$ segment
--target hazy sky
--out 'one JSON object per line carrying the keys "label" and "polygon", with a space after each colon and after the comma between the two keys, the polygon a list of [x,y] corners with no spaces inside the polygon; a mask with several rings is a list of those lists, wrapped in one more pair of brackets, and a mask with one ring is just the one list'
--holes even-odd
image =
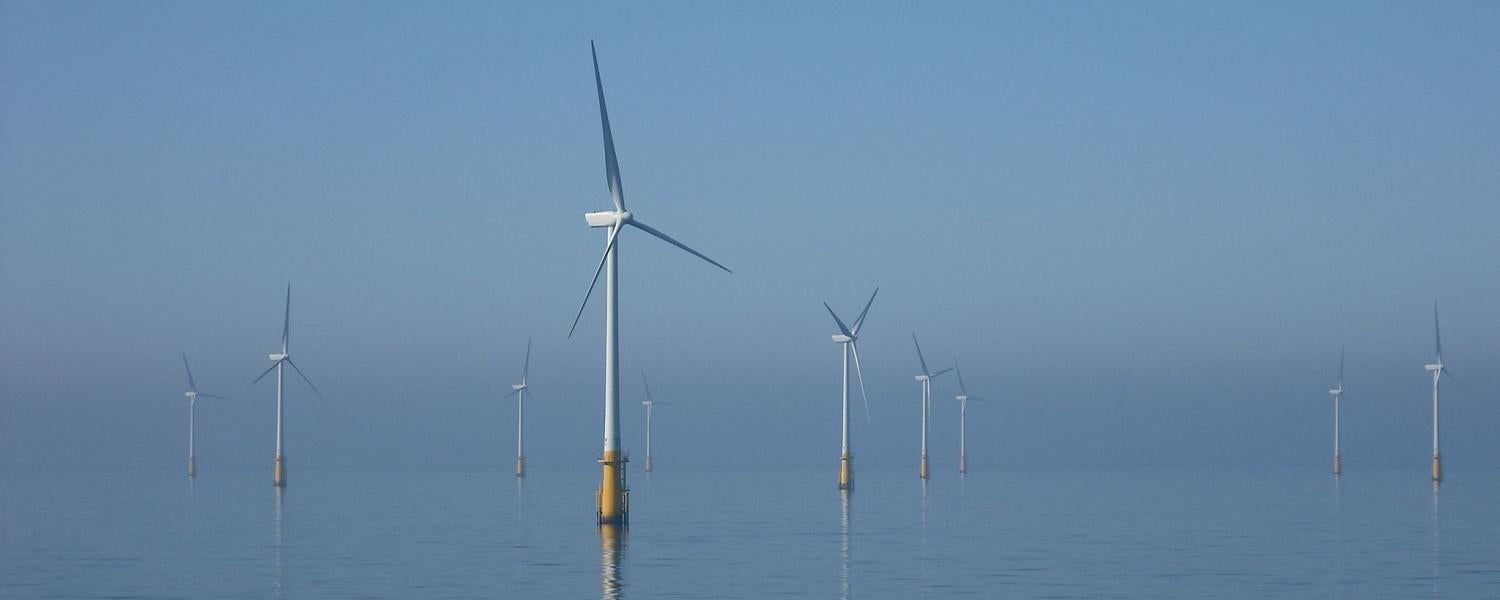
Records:
{"label": "hazy sky", "polygon": [[[529,453],[532,465],[589,465],[600,449],[602,303],[592,304],[572,341],[565,337],[604,241],[581,214],[609,207],[588,40],[597,40],[629,207],[641,218],[734,269],[729,275],[636,230],[621,238],[624,445],[641,456],[640,368],[661,402],[654,439],[658,464],[779,463],[837,466],[839,351],[822,300],[851,319],[874,286],[882,286],[861,340],[872,422],[856,410],[855,453],[864,464],[914,465],[918,436],[915,331],[933,363],[961,360],[972,393],[991,400],[969,411],[974,465],[1159,464],[1327,465],[1339,344],[1348,344],[1345,469],[1392,464],[1425,473],[1430,441],[1431,306],[1442,306],[1446,359],[1465,389],[1444,385],[1444,453],[1450,474],[1500,464],[1500,3],[983,3],[518,5],[503,3],[97,3],[0,1],[0,465],[179,465],[186,448],[184,350],[203,390],[234,397],[200,406],[199,464],[271,466],[275,385],[248,386],[279,342],[283,287],[292,283],[292,355],[329,398],[320,404],[302,383],[288,384],[287,454],[294,465],[511,464],[515,403],[500,398],[518,377],[527,337],[534,337]],[[955,381],[938,381],[931,447],[939,473],[957,460]]]}

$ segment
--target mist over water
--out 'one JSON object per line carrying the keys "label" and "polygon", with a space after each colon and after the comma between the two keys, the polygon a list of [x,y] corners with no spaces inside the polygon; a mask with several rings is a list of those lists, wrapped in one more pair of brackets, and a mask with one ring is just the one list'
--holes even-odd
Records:
{"label": "mist over water", "polygon": [[592,597],[840,598],[1059,597],[1156,598],[1480,598],[1500,589],[1500,511],[1491,500],[1500,490],[1495,472],[1456,474],[1436,490],[1420,471],[1381,470],[1334,477],[1293,470],[1161,468],[1022,470],[975,469],[966,477],[939,471],[924,485],[912,469],[860,468],[852,494],[836,491],[834,469],[699,469],[660,465],[654,474],[632,473],[632,525],[620,532],[601,532],[592,522],[594,469],[534,469],[524,481],[496,469],[301,469],[285,490],[274,490],[262,468],[205,471],[193,482],[165,469],[0,471],[0,596],[19,598]]}

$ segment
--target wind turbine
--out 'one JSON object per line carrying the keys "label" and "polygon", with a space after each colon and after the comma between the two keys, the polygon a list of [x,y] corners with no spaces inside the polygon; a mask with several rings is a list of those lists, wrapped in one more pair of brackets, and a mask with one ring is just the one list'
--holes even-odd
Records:
{"label": "wind turbine", "polygon": [[1442,481],[1442,473],[1439,446],[1439,381],[1442,374],[1448,371],[1443,359],[1441,343],[1441,336],[1436,303],[1434,309],[1434,324],[1436,344],[1437,363],[1425,364],[1425,369],[1433,375],[1433,442],[1431,476],[1434,482]]}
{"label": "wind turbine", "polygon": [[651,447],[651,430],[653,409],[655,405],[671,405],[667,402],[655,402],[651,394],[644,370],[641,373],[646,399],[642,403],[646,410],[645,449],[645,461],[644,470],[648,473],[652,472],[653,468],[653,463]]}
{"label": "wind turbine", "polygon": [[189,383],[189,388],[185,393],[189,406],[189,445],[187,463],[187,474],[190,479],[196,476],[195,448],[194,444],[195,428],[195,404],[198,397],[206,398],[225,399],[224,396],[202,393],[196,391],[196,385],[184,352],[182,356]]}
{"label": "wind turbine", "polygon": [[604,252],[569,334],[575,330],[602,271],[606,273],[605,303],[604,412],[604,446],[599,462],[602,466],[602,480],[596,496],[596,513],[599,524],[628,524],[628,490],[625,477],[625,459],[620,452],[619,390],[618,359],[619,350],[618,327],[618,294],[617,259],[619,234],[625,225],[633,226],[702,259],[727,272],[731,272],[728,268],[658,230],[638,220],[625,206],[619,167],[608,117],[596,52],[591,41],[591,49],[602,124],[607,181],[614,210],[585,213],[585,219],[590,228],[606,228],[608,232]]}
{"label": "wind turbine", "polygon": [[1344,351],[1341,347],[1339,377],[1337,387],[1327,392],[1333,397],[1334,405],[1334,448],[1332,472],[1336,476],[1341,474],[1340,433],[1340,401],[1344,392],[1343,386],[1344,364]]}
{"label": "wind turbine", "polygon": [[523,364],[523,372],[520,383],[511,385],[513,391],[506,397],[515,396],[517,400],[517,440],[516,477],[525,477],[523,406],[526,395],[530,394],[528,386],[529,360],[531,345],[531,339],[528,338],[527,350]]}
{"label": "wind turbine", "polygon": [[857,349],[857,337],[870,307],[879,291],[877,287],[851,328],[844,323],[825,301],[823,304],[838,326],[840,332],[832,336],[833,343],[842,344],[841,413],[841,451],[839,477],[839,489],[848,490],[853,488],[853,478],[852,455],[850,451],[849,401],[849,357],[853,355],[861,393],[867,417],[869,419],[868,404]]}
{"label": "wind turbine", "polygon": [[274,370],[277,376],[276,381],[277,398],[276,407],[276,449],[273,476],[273,486],[284,487],[286,483],[286,468],[283,450],[283,390],[284,386],[283,365],[291,365],[295,371],[322,400],[323,395],[289,357],[289,323],[290,283],[287,287],[283,331],[280,352],[267,355],[274,364],[251,382],[252,386]]}
{"label": "wind turbine", "polygon": [[929,463],[927,449],[927,437],[931,398],[931,383],[933,379],[955,369],[953,367],[947,368],[934,373],[930,371],[925,361],[915,334],[913,332],[912,337],[919,359],[922,372],[914,377],[921,385],[921,443],[919,465],[919,478],[926,480],[929,476]]}
{"label": "wind turbine", "polygon": [[967,470],[966,439],[966,412],[967,402],[971,400],[983,401],[983,398],[969,396],[956,358],[953,369],[956,373],[960,388],[960,394],[954,397],[959,401],[960,407],[960,451],[959,470],[960,474],[966,474]]}

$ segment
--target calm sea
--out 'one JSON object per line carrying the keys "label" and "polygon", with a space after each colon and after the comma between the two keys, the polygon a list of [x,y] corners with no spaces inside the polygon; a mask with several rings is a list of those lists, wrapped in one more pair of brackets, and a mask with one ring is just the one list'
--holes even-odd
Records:
{"label": "calm sea", "polygon": [[282,494],[269,485],[269,469],[203,467],[194,482],[177,470],[0,470],[0,598],[1096,598],[1500,598],[1500,476],[1451,468],[1450,479],[1435,490],[1422,470],[1347,471],[1341,479],[1308,470],[1108,469],[1034,470],[975,468],[966,478],[940,470],[923,486],[911,468],[860,467],[856,490],[846,498],[835,487],[835,460],[821,469],[738,469],[675,468],[663,460],[652,477],[632,470],[632,525],[620,536],[603,535],[591,521],[597,470],[532,464],[530,476],[519,482],[504,469],[296,469]]}

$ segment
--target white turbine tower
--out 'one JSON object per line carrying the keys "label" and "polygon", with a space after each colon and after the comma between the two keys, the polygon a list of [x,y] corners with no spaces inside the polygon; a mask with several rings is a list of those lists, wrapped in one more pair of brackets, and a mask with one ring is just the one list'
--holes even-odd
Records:
{"label": "white turbine tower", "polygon": [[967,391],[966,386],[956,359],[955,360],[953,369],[956,373],[960,388],[960,394],[954,397],[959,401],[960,409],[960,449],[959,470],[960,474],[966,474],[967,470],[966,439],[966,410],[968,401],[983,401],[982,398],[970,396]]}
{"label": "white turbine tower", "polygon": [[525,477],[523,404],[526,396],[531,394],[528,386],[529,358],[531,342],[529,338],[523,365],[523,371],[520,383],[511,385],[513,391],[506,397],[515,396],[517,401],[517,452],[515,472],[516,477]]}
{"label": "white turbine tower", "polygon": [[919,462],[919,478],[926,480],[929,476],[929,462],[927,448],[928,423],[930,415],[931,393],[931,384],[932,380],[954,369],[953,367],[947,368],[934,373],[930,371],[925,361],[915,334],[913,332],[912,337],[919,359],[922,372],[914,377],[921,385],[921,442]]}
{"label": "white turbine tower", "polygon": [[651,441],[652,419],[654,406],[659,405],[669,405],[672,403],[664,402],[657,402],[653,399],[644,370],[641,373],[646,398],[642,403],[645,408],[646,416],[645,443],[645,458],[644,469],[646,473],[651,473],[653,469],[653,458]]}
{"label": "white turbine tower", "polygon": [[1336,476],[1341,474],[1340,431],[1340,402],[1344,393],[1343,383],[1344,369],[1344,349],[1341,347],[1339,376],[1337,388],[1328,390],[1334,401],[1334,447],[1332,471]]}
{"label": "white turbine tower", "polygon": [[728,268],[660,231],[641,222],[625,207],[619,167],[608,117],[596,53],[591,42],[593,61],[603,134],[607,181],[614,210],[586,213],[585,218],[590,227],[606,228],[608,232],[604,252],[569,334],[573,333],[602,272],[606,273],[605,303],[604,418],[604,446],[599,462],[602,466],[602,481],[596,496],[596,514],[599,524],[624,524],[628,522],[628,489],[625,478],[625,460],[620,450],[618,351],[618,284],[617,270],[618,238],[625,225],[633,226],[702,259],[727,272]]}
{"label": "white turbine tower", "polygon": [[839,489],[848,490],[853,488],[853,477],[852,456],[850,448],[849,397],[849,359],[852,352],[866,414],[869,420],[868,403],[857,350],[857,340],[859,332],[878,291],[877,287],[851,328],[844,323],[825,301],[823,304],[835,321],[839,329],[839,333],[832,335],[832,341],[842,345],[841,408],[841,451],[839,477]]}
{"label": "white turbine tower", "polygon": [[1433,482],[1442,481],[1442,472],[1439,445],[1439,385],[1440,377],[1449,370],[1446,366],[1443,358],[1441,342],[1441,335],[1436,304],[1434,304],[1434,322],[1437,362],[1425,365],[1425,369],[1433,375],[1433,443],[1432,454],[1431,475]]}
{"label": "white turbine tower", "polygon": [[198,398],[206,398],[225,399],[224,396],[202,393],[196,391],[196,385],[184,352],[182,356],[189,383],[189,388],[185,394],[189,407],[189,425],[187,469],[187,474],[190,479],[196,476],[196,468],[194,440],[195,436],[195,403]]}
{"label": "white turbine tower", "polygon": [[283,450],[283,388],[284,380],[283,365],[290,365],[322,400],[323,395],[289,357],[289,319],[290,283],[287,287],[283,331],[280,352],[267,355],[273,364],[250,384],[253,385],[274,370],[276,374],[277,393],[276,412],[276,449],[273,476],[273,486],[284,487],[286,482],[286,468]]}

